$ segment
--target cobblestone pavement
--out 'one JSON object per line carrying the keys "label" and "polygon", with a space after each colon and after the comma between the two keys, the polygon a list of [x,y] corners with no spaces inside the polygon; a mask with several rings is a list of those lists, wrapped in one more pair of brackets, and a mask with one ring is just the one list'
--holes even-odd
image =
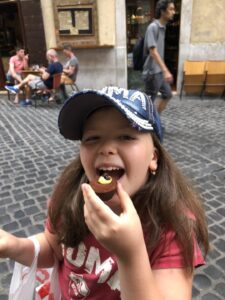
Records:
{"label": "cobblestone pavement", "polygon": [[[6,99],[6,95],[0,95],[0,227],[19,236],[26,236],[34,234],[43,230],[43,225],[46,215],[46,200],[50,195],[57,176],[64,167],[74,156],[78,150],[76,144],[65,140],[58,134],[57,125],[57,117],[60,106],[43,106],[36,108],[26,108],[16,107]],[[186,175],[195,181],[205,200],[205,205],[207,213],[212,249],[207,259],[207,264],[203,267],[196,270],[193,288],[193,299],[214,300],[225,299],[225,168],[225,101],[218,99],[207,99],[202,101],[196,98],[179,100],[175,96],[162,118],[166,129],[164,144]],[[0,300],[6,299],[12,270],[12,262],[5,259],[0,259]]]}

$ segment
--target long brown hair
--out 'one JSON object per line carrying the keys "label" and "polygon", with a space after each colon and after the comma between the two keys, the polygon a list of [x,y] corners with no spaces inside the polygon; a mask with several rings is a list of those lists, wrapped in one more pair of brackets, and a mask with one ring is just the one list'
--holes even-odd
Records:
{"label": "long brown hair", "polygon": [[[141,220],[145,237],[147,247],[151,255],[157,245],[162,239],[163,233],[167,230],[173,230],[176,234],[177,240],[181,246],[184,263],[187,271],[193,271],[193,254],[194,250],[193,239],[194,235],[204,251],[206,256],[209,248],[208,239],[208,231],[203,207],[199,196],[178,169],[170,156],[164,149],[153,133],[152,135],[153,141],[158,153],[158,166],[156,175],[150,174],[146,183],[132,198],[134,204]],[[85,223],[83,209],[84,202],[80,186],[83,183],[88,181],[81,163],[79,156],[69,164],[62,173],[54,190],[49,208],[49,213],[50,221],[54,230],[58,236],[59,240],[67,246],[74,247],[80,243],[88,233],[88,229]]]}

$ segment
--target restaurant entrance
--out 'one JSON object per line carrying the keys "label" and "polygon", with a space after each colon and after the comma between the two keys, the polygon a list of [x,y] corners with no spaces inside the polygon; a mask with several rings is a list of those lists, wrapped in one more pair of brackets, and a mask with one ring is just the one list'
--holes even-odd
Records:
{"label": "restaurant entrance", "polygon": [[[126,0],[126,11],[127,33],[127,40],[128,82],[128,87],[130,88],[144,90],[144,86],[143,82],[141,78],[141,71],[134,71],[132,63],[132,54],[133,48],[139,38],[144,36],[148,25],[153,21],[155,13],[156,0]],[[173,89],[176,90],[176,82],[178,69],[178,65],[179,41],[180,19],[181,4],[181,0],[174,0],[175,4],[176,12],[174,19],[167,25],[165,43],[165,60],[166,64],[172,73],[174,78]]]}

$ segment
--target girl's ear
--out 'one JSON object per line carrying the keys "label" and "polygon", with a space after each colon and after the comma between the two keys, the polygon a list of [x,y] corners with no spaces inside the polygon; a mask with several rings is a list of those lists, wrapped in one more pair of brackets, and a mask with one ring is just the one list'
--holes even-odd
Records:
{"label": "girl's ear", "polygon": [[154,171],[153,172],[157,170],[158,166],[158,152],[156,148],[154,148],[154,152],[153,152],[151,160],[149,164],[149,167],[150,171]]}

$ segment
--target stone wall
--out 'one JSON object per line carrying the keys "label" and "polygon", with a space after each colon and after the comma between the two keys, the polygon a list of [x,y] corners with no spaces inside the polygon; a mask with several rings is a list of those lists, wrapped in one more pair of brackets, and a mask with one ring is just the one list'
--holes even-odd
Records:
{"label": "stone wall", "polygon": [[224,14],[225,8],[225,0],[182,0],[180,35],[178,78],[178,91],[180,88],[182,77],[183,64],[184,60],[225,60],[225,30],[224,32],[225,22]]}

